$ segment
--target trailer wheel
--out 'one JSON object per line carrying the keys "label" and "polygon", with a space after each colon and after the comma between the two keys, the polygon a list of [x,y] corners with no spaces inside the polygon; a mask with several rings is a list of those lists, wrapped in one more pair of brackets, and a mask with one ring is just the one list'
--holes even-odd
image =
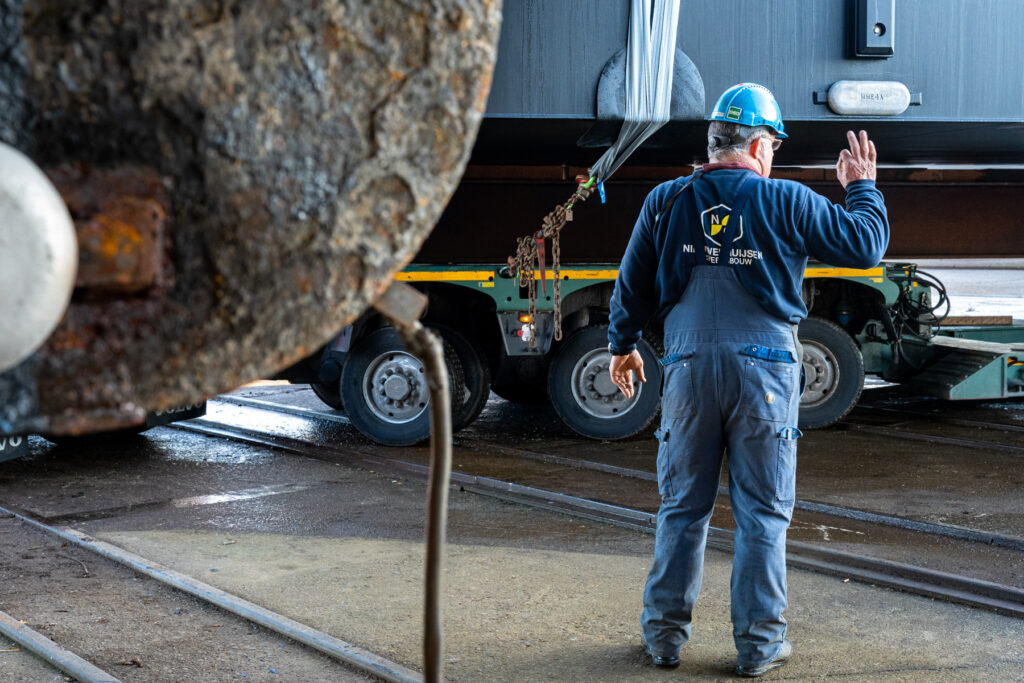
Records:
{"label": "trailer wheel", "polygon": [[607,349],[607,325],[594,325],[583,328],[567,339],[553,359],[548,376],[548,388],[551,401],[557,413],[568,426],[580,434],[594,439],[619,439],[634,435],[649,424],[657,412],[660,402],[659,392],[661,369],[653,350],[642,338],[637,345],[644,363],[644,369],[647,380],[646,385],[635,379],[635,392],[632,398],[626,399],[612,382],[608,372],[612,356]]}
{"label": "trailer wheel", "polygon": [[457,431],[469,425],[479,416],[487,401],[490,389],[490,370],[477,348],[459,332],[447,326],[431,323],[429,327],[439,333],[446,344],[451,347],[457,357],[462,369],[463,385],[462,407],[453,415],[452,422],[453,431]]}
{"label": "trailer wheel", "polygon": [[[341,377],[341,397],[351,422],[363,435],[382,445],[397,446],[413,445],[427,439],[430,433],[429,396],[423,364],[407,350],[394,328],[382,328],[357,341],[348,356]],[[450,387],[463,387],[462,365],[450,345],[445,343],[445,357]],[[463,391],[452,391],[452,415],[456,415],[462,407]]]}
{"label": "trailer wheel", "polygon": [[864,382],[864,367],[862,355],[854,340],[839,326],[825,319],[809,317],[800,324],[798,335],[803,347],[803,367],[805,374],[805,388],[801,398],[798,424],[802,428],[810,429],[828,426],[840,420],[851,411],[856,404],[862,391]]}
{"label": "trailer wheel", "polygon": [[344,403],[340,394],[340,381],[338,385],[331,384],[331,385],[321,382],[313,382],[309,385],[313,391],[320,400],[327,405],[335,410],[344,412]]}

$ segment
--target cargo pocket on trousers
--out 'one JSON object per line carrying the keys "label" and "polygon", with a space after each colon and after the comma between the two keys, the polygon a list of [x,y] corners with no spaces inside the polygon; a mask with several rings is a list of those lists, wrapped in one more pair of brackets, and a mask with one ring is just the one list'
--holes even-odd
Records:
{"label": "cargo pocket on trousers", "polygon": [[693,387],[692,368],[694,360],[694,351],[669,354],[658,360],[662,367],[662,407],[663,415],[669,419],[678,419],[693,414],[696,409],[696,394]]}
{"label": "cargo pocket on trousers", "polygon": [[790,401],[796,388],[798,366],[790,351],[756,346],[750,346],[740,352],[744,366],[743,375],[743,385],[740,397],[740,415],[785,423],[789,421]]}
{"label": "cargo pocket on trousers", "polygon": [[785,427],[778,433],[778,445],[776,469],[775,502],[787,506],[793,505],[795,501],[795,482],[797,439],[803,434],[797,427]]}

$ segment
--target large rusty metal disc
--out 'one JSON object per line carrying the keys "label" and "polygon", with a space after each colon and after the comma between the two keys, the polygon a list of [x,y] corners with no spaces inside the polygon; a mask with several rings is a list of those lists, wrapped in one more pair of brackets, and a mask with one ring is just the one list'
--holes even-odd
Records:
{"label": "large rusty metal disc", "polygon": [[146,412],[186,404],[269,374],[312,351],[364,310],[418,250],[460,178],[484,108],[498,39],[500,4],[497,0],[280,0],[254,3],[223,0],[111,0],[81,3],[31,0],[23,7],[22,44],[1,60],[21,60],[22,68],[0,68],[5,93],[21,93],[21,127],[5,135],[46,171],[64,196],[76,223],[81,254],[75,299],[64,321],[30,365],[37,389],[34,427],[57,434],[136,424]]}

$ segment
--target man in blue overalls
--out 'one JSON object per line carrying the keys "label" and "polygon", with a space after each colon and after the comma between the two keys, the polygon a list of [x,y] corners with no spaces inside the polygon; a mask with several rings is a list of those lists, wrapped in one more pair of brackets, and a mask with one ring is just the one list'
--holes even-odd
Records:
{"label": "man in blue overalls", "polygon": [[634,347],[645,325],[656,314],[664,316],[664,378],[657,469],[661,497],[654,558],[644,594],[643,638],[655,666],[677,667],[680,647],[691,635],[691,615],[700,590],[707,530],[718,488],[724,452],[728,453],[730,500],[736,525],[734,562],[731,580],[731,612],[739,676],[758,676],[786,662],[792,651],[782,614],[787,605],[785,542],[794,504],[797,426],[802,354],[796,335],[797,324],[808,314],[800,292],[808,256],[839,267],[868,268],[877,265],[888,244],[889,228],[882,196],[874,185],[876,149],[865,133],[848,133],[849,149],[841,151],[836,174],[846,190],[845,210],[796,182],[769,179],[774,150],[787,138],[777,101],[765,87],[747,82],[728,89],[716,104],[709,127],[709,162],[690,176],[658,185],[647,197],[621,265],[610,307],[609,345],[612,378],[628,398],[633,392],[633,371],[644,382],[642,359]]}

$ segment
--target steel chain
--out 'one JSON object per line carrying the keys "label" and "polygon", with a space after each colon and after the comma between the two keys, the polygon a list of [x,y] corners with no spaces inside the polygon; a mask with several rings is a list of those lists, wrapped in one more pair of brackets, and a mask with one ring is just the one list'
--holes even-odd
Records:
{"label": "steel chain", "polygon": [[571,219],[571,212],[574,205],[585,200],[590,196],[592,189],[580,185],[574,193],[562,204],[557,206],[543,219],[541,229],[534,234],[518,238],[515,256],[508,259],[519,287],[526,287],[529,301],[529,311],[531,336],[529,341],[530,349],[537,349],[536,304],[536,278],[534,274],[534,267],[538,260],[538,240],[552,240],[552,263],[554,326],[554,340],[562,340],[561,289],[561,279],[560,262],[561,257],[560,232]]}

